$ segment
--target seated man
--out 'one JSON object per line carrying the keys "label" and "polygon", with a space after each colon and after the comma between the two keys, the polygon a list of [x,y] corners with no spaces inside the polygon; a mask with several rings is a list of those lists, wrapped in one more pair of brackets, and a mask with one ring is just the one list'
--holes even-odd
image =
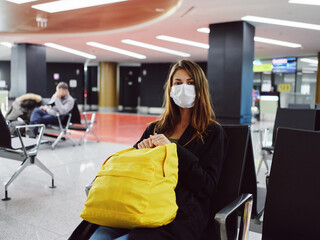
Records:
{"label": "seated man", "polygon": [[58,114],[64,115],[69,113],[72,109],[74,105],[75,100],[73,99],[69,93],[68,89],[68,85],[64,82],[59,82],[56,88],[56,91],[51,98],[47,105],[36,108],[33,111],[30,120],[30,124],[58,124],[58,120],[56,116]]}

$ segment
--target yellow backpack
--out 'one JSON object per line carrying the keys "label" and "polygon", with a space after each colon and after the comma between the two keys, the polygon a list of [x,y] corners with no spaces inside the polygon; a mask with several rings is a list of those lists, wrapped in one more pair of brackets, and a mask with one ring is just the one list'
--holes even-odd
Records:
{"label": "yellow backpack", "polygon": [[90,190],[85,206],[80,215],[86,221],[100,225],[112,227],[131,229],[137,227],[147,227],[152,228],[168,224],[175,218],[178,207],[176,203],[175,188],[177,184],[178,176],[178,161],[176,144],[173,143],[152,148],[142,149],[131,148],[116,153],[109,157],[104,163],[97,175]]}

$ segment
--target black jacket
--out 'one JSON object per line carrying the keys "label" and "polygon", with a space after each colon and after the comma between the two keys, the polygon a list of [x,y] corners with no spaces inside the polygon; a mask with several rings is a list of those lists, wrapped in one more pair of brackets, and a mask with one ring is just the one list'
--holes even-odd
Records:
{"label": "black jacket", "polygon": [[[225,136],[222,127],[217,124],[210,124],[203,137],[203,141],[196,139],[184,146],[193,136],[194,130],[191,126],[188,127],[179,140],[177,145],[177,149],[179,164],[178,183],[176,189],[176,200],[179,208],[175,220],[171,223],[165,226],[154,229],[135,229],[130,232],[129,240],[181,240],[187,240],[200,239],[209,220],[214,215],[213,210],[215,192],[216,192],[225,153]],[[135,146],[141,141],[154,133],[154,124],[151,124],[145,131],[141,138]]]}
{"label": "black jacket", "polygon": [[[176,217],[173,222],[165,226],[154,228],[137,228],[130,231],[129,240],[185,240],[208,239],[204,234],[204,230],[207,226],[209,221],[214,215],[213,209],[215,196],[225,153],[225,137],[224,132],[221,126],[217,124],[210,124],[203,136],[203,141],[196,139],[184,146],[193,136],[194,130],[191,126],[187,128],[177,143],[177,150],[179,162],[178,184],[175,190],[178,209]],[[96,227],[95,225],[88,226],[87,222],[83,221],[74,232],[70,239],[80,239],[79,233],[85,229],[90,233],[94,231]],[[134,145],[136,148],[139,142],[153,134],[155,125],[152,124],[147,127],[140,140]]]}

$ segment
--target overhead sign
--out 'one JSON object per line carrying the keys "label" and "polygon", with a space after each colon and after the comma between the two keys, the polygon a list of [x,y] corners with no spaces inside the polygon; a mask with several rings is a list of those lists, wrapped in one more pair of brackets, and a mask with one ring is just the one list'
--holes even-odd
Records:
{"label": "overhead sign", "polygon": [[264,63],[266,64],[254,65],[253,66],[253,72],[272,72],[272,63]]}
{"label": "overhead sign", "polygon": [[278,84],[278,92],[290,92],[291,90],[291,84]]}

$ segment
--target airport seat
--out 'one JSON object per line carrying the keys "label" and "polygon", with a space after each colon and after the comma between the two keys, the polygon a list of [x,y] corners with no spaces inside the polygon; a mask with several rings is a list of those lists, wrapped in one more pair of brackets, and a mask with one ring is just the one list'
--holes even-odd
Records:
{"label": "airport seat", "polygon": [[[0,136],[1,134],[0,143],[0,157],[7,159],[16,160],[22,162],[20,166],[5,185],[5,197],[1,200],[11,200],[8,196],[8,187],[18,176],[27,166],[34,164],[36,165],[50,175],[52,179],[51,187],[54,188],[54,176],[52,172],[37,158],[38,149],[42,139],[43,134],[45,127],[43,124],[29,125],[16,126],[16,133],[17,137],[12,137],[4,117],[0,110]],[[30,138],[22,137],[20,129],[34,128],[37,127],[39,131],[39,133],[36,139]]]}
{"label": "airport seat", "polygon": [[312,240],[319,239],[320,233],[320,206],[319,202],[320,196],[320,173],[319,175],[320,163],[319,159],[320,153],[320,132],[314,131],[302,130],[283,128],[279,128],[277,135],[269,180],[268,190],[266,199],[263,224],[262,240],[276,240],[283,239],[298,240],[305,239]]}
{"label": "airport seat", "polygon": [[241,186],[241,192],[244,193],[250,193],[253,195],[253,199],[252,218],[256,220],[256,223],[261,224],[263,215],[265,202],[266,192],[266,188],[264,187],[258,187],[257,184],[257,178],[254,159],[254,155],[251,134],[251,132],[249,132],[247,149],[246,150],[246,158],[243,175]]}
{"label": "airport seat", "polygon": [[54,137],[55,139],[52,143],[50,148],[55,149],[56,145],[62,140],[69,139],[72,143],[74,147],[76,145],[74,141],[69,134],[68,131],[72,123],[81,123],[80,113],[78,107],[76,100],[72,109],[68,114],[64,115],[57,114],[56,116],[58,121],[58,125],[51,125],[53,124],[48,125],[45,134],[45,136]]}
{"label": "airport seat", "polygon": [[[201,240],[206,240],[213,239],[214,233],[213,232],[218,224],[220,239],[226,240],[229,239],[246,239],[248,232],[254,195],[249,192],[242,191],[242,182],[244,177],[244,171],[247,159],[247,150],[249,145],[250,135],[250,130],[248,125],[222,125],[227,138],[227,152],[220,178],[218,188],[217,198],[215,202],[215,224],[212,220],[208,225]],[[243,207],[243,212],[240,214],[241,218],[241,222],[239,230],[237,224],[239,215],[238,210]]]}
{"label": "airport seat", "polygon": [[[243,171],[246,159],[247,159],[246,154],[249,138],[249,127],[244,125],[225,125],[223,128],[226,134],[227,140],[227,151],[226,156],[218,186],[217,198],[215,200],[215,205],[212,218],[209,223],[200,239],[203,240],[215,239],[220,236],[221,240],[234,239],[238,236],[238,239],[246,239],[249,227],[253,198],[252,194],[248,193],[241,194],[241,184],[243,176]],[[96,230],[96,225],[82,220],[69,239],[86,239]],[[242,209],[240,229],[238,233],[238,209]],[[86,195],[90,190],[91,184],[85,187]]]}
{"label": "airport seat", "polygon": [[[90,133],[94,136],[95,136],[97,142],[99,142],[99,138],[96,133],[95,133],[93,128],[94,126],[96,114],[95,112],[84,112],[81,114],[83,117],[83,121],[80,122],[82,123],[74,123],[72,122],[69,127],[69,130],[78,131],[84,132],[83,133],[80,140],[79,141],[79,145],[81,145],[85,139],[86,136]],[[80,114],[79,110],[77,110],[78,112],[77,114],[81,115]]]}
{"label": "airport seat", "polygon": [[[264,129],[264,133],[260,131],[261,153],[261,158],[257,170],[257,175],[260,170],[263,162],[267,169],[267,176],[269,172],[269,167],[267,162],[268,156],[272,155],[274,148],[274,144],[276,140],[278,127],[284,127],[297,129],[310,130],[320,130],[320,110],[312,109],[296,109],[282,108],[278,108],[277,111],[273,129],[272,140],[272,145],[266,145],[266,140],[268,137],[267,133],[268,129]],[[261,136],[264,135],[264,137]]]}

